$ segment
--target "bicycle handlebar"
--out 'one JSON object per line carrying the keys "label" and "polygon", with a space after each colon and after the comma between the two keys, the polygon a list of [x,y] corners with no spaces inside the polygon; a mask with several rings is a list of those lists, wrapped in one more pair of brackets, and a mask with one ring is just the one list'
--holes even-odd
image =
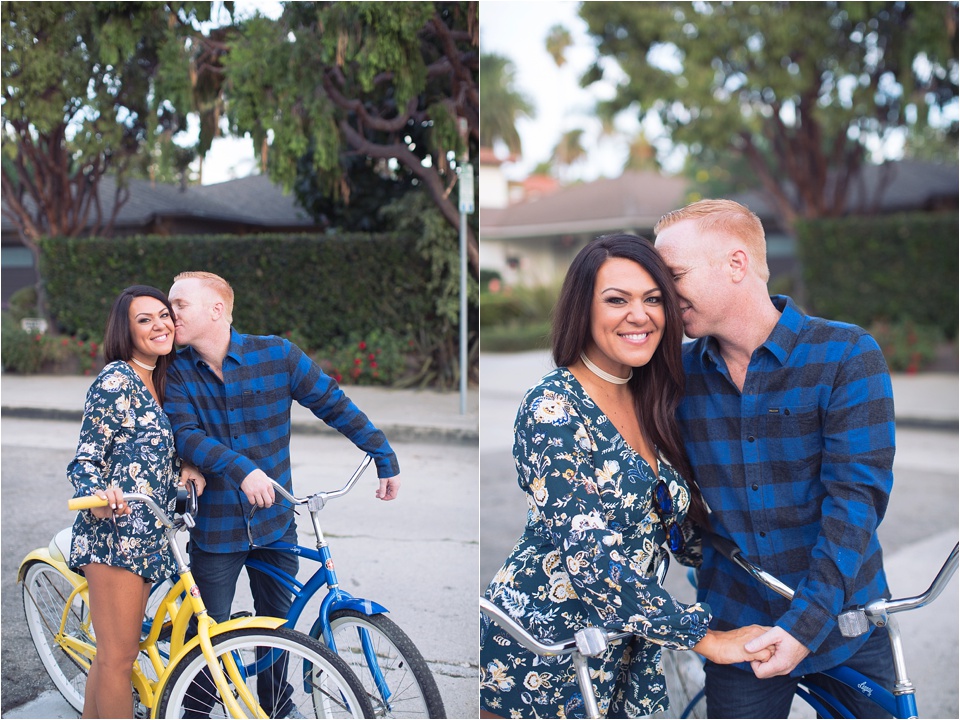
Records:
{"label": "bicycle handlebar", "polygon": [[[889,600],[881,598],[844,611],[837,618],[839,628],[843,637],[856,637],[865,633],[869,628],[869,622],[881,628],[887,624],[888,615],[922,607],[936,600],[958,568],[958,554],[960,542],[954,547],[928,589],[920,595],[907,598]],[[794,591],[778,579],[744,558],[741,549],[730,540],[716,535],[711,535],[711,543],[715,549],[747,572],[762,584],[788,599],[793,599]]]}
{"label": "bicycle handlebar", "polygon": [[[178,489],[176,512],[183,518],[183,522],[192,527],[192,516],[196,514],[198,505],[195,486],[191,482]],[[174,524],[164,510],[158,505],[153,497],[139,493],[124,493],[123,498],[126,503],[137,502],[144,504],[165,528],[171,529]],[[105,507],[108,503],[108,499],[103,499],[96,495],[92,495],[68,499],[68,510],[78,511],[98,507]],[[187,492],[187,497],[183,499],[181,492]]]}
{"label": "bicycle handlebar", "polygon": [[[155,501],[152,497],[139,493],[124,493],[123,498],[126,503],[139,502],[147,506],[147,507],[165,527],[171,527],[172,523],[166,513]],[[108,500],[95,495],[85,497],[73,498],[68,501],[68,509],[73,510],[80,510],[107,506]]]}
{"label": "bicycle handlebar", "polygon": [[311,504],[310,511],[323,509],[327,501],[341,497],[351,491],[373,459],[371,455],[365,455],[360,464],[343,487],[334,491],[324,491],[302,498],[298,498],[289,492],[274,480],[270,480],[275,491],[290,502],[296,504],[307,504],[316,503],[316,509]]}

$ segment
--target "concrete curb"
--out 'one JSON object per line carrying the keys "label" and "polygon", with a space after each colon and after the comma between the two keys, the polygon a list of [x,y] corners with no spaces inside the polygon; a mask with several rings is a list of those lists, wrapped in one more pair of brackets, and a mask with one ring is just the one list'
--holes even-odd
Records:
{"label": "concrete curb", "polygon": [[[479,439],[479,429],[449,428],[419,425],[381,424],[380,428],[389,439],[404,442],[476,443]],[[73,422],[82,422],[82,411],[50,408],[1,406],[0,415],[14,418]],[[953,432],[960,432],[960,420],[943,418],[900,417],[895,421],[898,428]],[[305,434],[332,433],[336,431],[321,422],[301,422],[294,419],[291,424],[292,433]]]}
{"label": "concrete curb", "polygon": [[[479,439],[479,431],[475,429],[434,427],[421,425],[382,424],[378,426],[392,442],[476,443]],[[1,406],[0,415],[13,418],[81,423],[83,411],[52,408],[21,407]],[[300,434],[317,434],[336,433],[337,431],[319,421],[305,422],[293,420],[291,424],[292,432]]]}

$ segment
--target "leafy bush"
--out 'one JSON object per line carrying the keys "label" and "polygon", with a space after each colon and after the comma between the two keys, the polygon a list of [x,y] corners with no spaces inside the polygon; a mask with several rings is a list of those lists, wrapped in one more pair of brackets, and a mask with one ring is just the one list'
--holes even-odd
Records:
{"label": "leafy bush", "polygon": [[802,262],[811,311],[815,314],[868,327],[876,322],[899,323],[910,321],[916,325],[938,328],[948,339],[956,338],[960,318],[958,288],[958,240],[960,225],[956,211],[945,213],[912,213],[872,217],[856,217],[799,221],[796,226],[799,256]]}
{"label": "leafy bush", "polygon": [[518,352],[549,349],[551,345],[550,338],[551,326],[549,321],[543,322],[517,323],[485,328],[481,338],[481,351],[486,352]]}
{"label": "leafy bush", "polygon": [[548,322],[559,295],[559,286],[540,286],[535,288],[515,287],[507,287],[497,292],[483,291],[480,297],[480,325],[485,329],[512,323],[539,323]]}
{"label": "leafy bush", "polygon": [[893,323],[882,321],[873,324],[869,329],[870,333],[879,344],[891,371],[913,373],[918,371],[935,358],[938,346],[944,341],[943,333],[937,328],[926,325],[919,325],[911,321],[905,321]]}
{"label": "leafy bush", "polygon": [[102,367],[103,363],[101,344],[94,340],[87,341],[67,336],[55,336],[23,331],[11,315],[4,312],[2,326],[2,347],[0,351],[4,371],[25,374],[33,374],[43,371],[54,370],[78,371],[84,374],[92,374],[93,370]]}
{"label": "leafy bush", "polygon": [[342,344],[337,344],[329,348],[326,352],[317,354],[318,362],[325,371],[340,383],[362,385],[394,385],[410,374],[410,364],[408,360],[415,345],[412,339],[405,341],[381,331],[374,331],[366,335],[355,335]]}

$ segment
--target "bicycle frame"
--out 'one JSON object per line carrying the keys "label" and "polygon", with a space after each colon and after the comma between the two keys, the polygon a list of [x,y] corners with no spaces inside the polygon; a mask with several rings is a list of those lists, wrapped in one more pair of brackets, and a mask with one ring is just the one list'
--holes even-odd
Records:
{"label": "bicycle frame", "polygon": [[[258,559],[247,559],[246,566],[261,572],[279,582],[294,594],[294,600],[288,612],[284,626],[294,630],[307,604],[325,584],[328,589],[321,602],[317,618],[311,628],[310,635],[317,638],[322,632],[326,645],[333,651],[338,652],[330,624],[330,614],[342,609],[354,610],[369,615],[390,612],[383,605],[367,599],[354,597],[340,588],[329,546],[325,539],[318,517],[327,500],[339,497],[349,492],[372,461],[372,457],[367,454],[344,487],[339,490],[312,496],[306,500],[317,542],[316,549],[280,541],[256,548],[290,553],[318,563],[319,567],[306,583],[302,583],[295,577]],[[365,659],[378,690],[385,704],[389,705],[389,699],[392,694],[383,676],[375,651],[366,630],[360,629],[360,637]],[[280,485],[274,482],[275,491],[293,503],[301,503]]]}
{"label": "bicycle frame", "polygon": [[[238,667],[235,656],[226,655],[219,659],[214,653],[212,639],[224,633],[242,628],[276,629],[285,623],[279,618],[245,617],[217,623],[208,615],[191,571],[174,536],[182,525],[172,523],[164,511],[148,496],[134,493],[123,495],[126,502],[143,502],[164,525],[169,547],[177,563],[179,579],[166,595],[156,611],[148,636],[140,642],[140,650],[147,656],[159,680],[153,682],[141,671],[139,658],[133,669],[133,684],[144,705],[151,708],[151,717],[157,717],[158,700],[177,665],[186,654],[199,645],[226,710],[233,717],[246,717],[237,698],[257,717],[266,717],[246,685],[247,667]],[[78,593],[88,602],[86,581],[81,579],[68,599],[57,640],[68,653],[88,669],[96,652],[95,646],[63,635],[65,616]],[[168,616],[172,625],[169,660],[166,664],[159,651],[158,640]],[[102,506],[107,503],[96,496],[72,499],[68,506],[73,510]],[[186,641],[189,623],[194,616],[197,620],[197,635]],[[186,513],[181,521],[185,525],[192,525],[192,517]],[[65,567],[67,577],[78,576]]]}

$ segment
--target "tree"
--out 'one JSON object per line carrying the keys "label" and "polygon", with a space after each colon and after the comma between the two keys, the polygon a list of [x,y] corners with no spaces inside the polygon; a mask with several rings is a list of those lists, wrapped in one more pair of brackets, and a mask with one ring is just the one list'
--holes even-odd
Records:
{"label": "tree", "polygon": [[575,129],[567,131],[563,134],[554,149],[551,156],[551,160],[554,166],[560,170],[564,168],[568,168],[578,161],[586,157],[586,152],[583,146],[582,141],[584,131],[581,129]]}
{"label": "tree", "polygon": [[[39,266],[38,239],[44,236],[74,236],[86,232],[110,235],[116,215],[129,197],[123,179],[132,162],[150,148],[156,139],[184,128],[191,90],[188,39],[198,35],[193,23],[209,18],[210,3],[4,2],[2,24],[3,121],[2,212],[14,225]],[[106,204],[100,194],[102,178],[109,173],[116,177],[112,198]],[[37,293],[43,311],[42,282]]]}
{"label": "tree", "polygon": [[495,54],[482,54],[480,66],[480,146],[492,148],[497,141],[502,141],[513,154],[518,155],[522,153],[521,140],[516,128],[516,122],[521,116],[532,118],[535,113],[533,104],[526,95],[515,88],[515,66],[508,58]]}
{"label": "tree", "polygon": [[[475,154],[479,135],[478,52],[479,28],[476,2],[322,2],[314,3],[286,3],[277,22],[258,17],[243,22],[223,61],[226,73],[224,96],[229,119],[236,134],[251,132],[257,152],[266,153],[269,175],[289,189],[304,179],[304,170],[310,170],[319,191],[338,202],[351,203],[351,180],[361,172],[422,187],[452,227],[459,228],[454,161]],[[479,264],[476,234],[469,229],[468,254],[474,274]]]}
{"label": "tree", "polygon": [[907,127],[925,127],[945,106],[956,102],[958,85],[957,46],[957,2],[918,3],[896,2],[837,3],[833,2],[582,3],[580,12],[597,44],[598,59],[582,80],[586,85],[603,77],[603,63],[614,58],[630,80],[619,84],[607,110],[657,114],[675,144],[685,146],[694,157],[707,150],[718,155],[731,151],[744,158],[788,227],[797,219],[839,215],[845,211],[848,191],[855,182],[872,144],[880,145]]}

